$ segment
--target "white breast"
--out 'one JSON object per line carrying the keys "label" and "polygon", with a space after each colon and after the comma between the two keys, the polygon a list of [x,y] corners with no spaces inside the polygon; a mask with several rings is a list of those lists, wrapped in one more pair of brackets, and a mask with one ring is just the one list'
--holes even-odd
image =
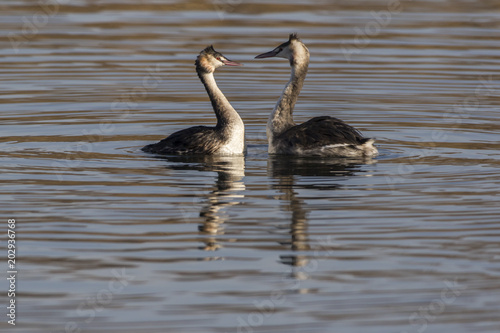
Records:
{"label": "white breast", "polygon": [[242,154],[246,151],[245,138],[244,125],[242,123],[237,125],[232,129],[229,141],[224,144],[219,151],[220,154],[225,155],[229,155]]}

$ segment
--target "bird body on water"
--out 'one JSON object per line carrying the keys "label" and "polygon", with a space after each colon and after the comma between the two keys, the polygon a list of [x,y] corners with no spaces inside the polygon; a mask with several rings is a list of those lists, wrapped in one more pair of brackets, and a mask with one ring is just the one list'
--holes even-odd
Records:
{"label": "bird body on water", "polygon": [[230,60],[210,46],[200,52],[195,63],[197,73],[207,92],[211,101],[214,112],[217,118],[217,123],[215,127],[203,126],[195,126],[175,132],[166,138],[156,143],[145,146],[142,150],[149,153],[175,155],[186,154],[221,155],[236,155],[243,154],[246,148],[245,143],[245,131],[243,122],[238,114],[218,87],[213,74],[216,68],[226,65],[229,66],[241,66],[241,64]]}
{"label": "bird body on water", "polygon": [[367,157],[376,155],[378,151],[373,145],[374,139],[364,138],[358,130],[339,119],[327,116],[313,118],[299,125],[294,124],[292,113],[307,74],[310,56],[308,49],[299,39],[296,34],[291,34],[288,41],[280,45],[273,50],[259,55],[254,58],[282,57],[289,60],[291,68],[291,77],[268,120],[267,126],[268,152],[272,154],[311,156],[354,157]]}

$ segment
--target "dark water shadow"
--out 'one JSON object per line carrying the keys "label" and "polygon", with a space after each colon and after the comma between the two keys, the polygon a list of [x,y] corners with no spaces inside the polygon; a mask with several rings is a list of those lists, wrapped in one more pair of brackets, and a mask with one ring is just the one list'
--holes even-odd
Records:
{"label": "dark water shadow", "polygon": [[300,270],[310,263],[313,247],[318,247],[310,244],[308,215],[310,211],[305,201],[299,195],[297,190],[304,189],[313,189],[319,191],[334,191],[342,187],[342,183],[346,177],[353,177],[363,172],[362,165],[373,164],[374,160],[368,159],[294,158],[286,156],[271,156],[268,160],[268,176],[272,179],[271,188],[278,190],[283,194],[280,198],[282,201],[281,210],[290,213],[290,223],[289,228],[290,240],[279,243],[288,247],[297,254],[280,255],[279,263],[293,267],[288,277],[294,280],[303,280],[307,276]]}
{"label": "dark water shadow", "polygon": [[245,174],[245,160],[244,156],[164,156],[158,157],[169,162],[167,168],[173,170],[194,170],[202,172],[216,172],[217,175],[214,180],[214,184],[209,192],[201,192],[196,196],[206,198],[198,215],[203,218],[203,222],[197,227],[202,237],[203,246],[199,248],[206,251],[214,251],[222,247],[217,237],[223,234],[223,224],[229,217],[224,209],[233,206],[240,204],[240,199],[244,198],[245,185],[243,181]]}

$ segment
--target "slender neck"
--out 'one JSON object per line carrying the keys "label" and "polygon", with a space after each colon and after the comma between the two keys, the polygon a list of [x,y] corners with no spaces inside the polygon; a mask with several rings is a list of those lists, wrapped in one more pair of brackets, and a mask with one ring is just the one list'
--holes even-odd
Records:
{"label": "slender neck", "polygon": [[281,96],[268,120],[268,130],[272,136],[276,136],[282,133],[291,127],[295,126],[293,119],[293,110],[303,85],[307,73],[309,62],[309,55],[307,50],[302,57],[294,57],[290,60],[291,70],[291,77],[284,89]]}
{"label": "slender neck", "polygon": [[224,130],[229,128],[234,125],[242,123],[241,118],[229,102],[217,85],[214,77],[213,72],[206,72],[198,68],[197,72],[200,79],[204,85],[207,92],[211,101],[214,112],[217,118],[217,122],[216,129],[220,130]]}

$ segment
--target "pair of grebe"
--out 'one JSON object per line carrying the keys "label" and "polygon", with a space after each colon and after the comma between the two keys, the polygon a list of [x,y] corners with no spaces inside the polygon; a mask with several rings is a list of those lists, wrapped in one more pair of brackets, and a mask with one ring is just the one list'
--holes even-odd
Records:
{"label": "pair of grebe", "polygon": [[[299,39],[296,34],[291,34],[288,41],[280,45],[271,51],[257,56],[254,58],[282,57],[289,60],[291,68],[291,77],[280,97],[267,123],[268,150],[270,154],[277,154],[303,156],[362,157],[375,156],[379,152],[373,145],[374,140],[363,137],[359,131],[339,119],[327,116],[315,117],[300,125],[295,124],[292,116],[293,110],[307,73],[309,62],[309,52],[307,48]],[[213,73],[220,66],[241,66],[241,64],[228,59],[210,46],[202,51],[195,62],[197,74],[204,85],[209,96],[217,119],[216,127],[197,126],[178,131],[157,143],[145,146],[142,151],[160,154],[185,154],[230,155],[245,153],[244,124],[238,113],[234,109],[216,84]]]}

